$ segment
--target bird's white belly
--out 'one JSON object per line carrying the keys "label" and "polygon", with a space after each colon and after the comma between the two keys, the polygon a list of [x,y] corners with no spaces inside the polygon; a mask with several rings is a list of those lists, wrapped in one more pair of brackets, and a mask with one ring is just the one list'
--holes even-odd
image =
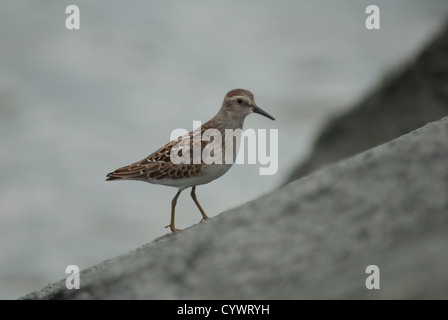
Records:
{"label": "bird's white belly", "polygon": [[206,165],[202,172],[196,176],[187,178],[173,179],[164,179],[156,180],[150,179],[145,181],[155,184],[158,184],[175,187],[183,189],[198,185],[206,184],[222,176],[231,168],[232,164],[214,164],[212,165]]}

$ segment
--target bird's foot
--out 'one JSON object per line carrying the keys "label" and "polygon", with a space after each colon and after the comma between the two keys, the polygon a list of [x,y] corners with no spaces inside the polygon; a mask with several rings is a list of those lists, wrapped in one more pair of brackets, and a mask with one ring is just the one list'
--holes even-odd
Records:
{"label": "bird's foot", "polygon": [[182,231],[184,229],[178,229],[173,226],[175,225],[170,225],[172,224],[165,226],[165,228],[168,228],[169,227],[172,232]]}

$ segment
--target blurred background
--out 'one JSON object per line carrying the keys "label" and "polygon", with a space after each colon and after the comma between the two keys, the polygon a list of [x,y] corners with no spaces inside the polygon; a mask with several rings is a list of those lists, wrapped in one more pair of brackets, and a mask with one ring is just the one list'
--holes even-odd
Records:
{"label": "blurred background", "polygon": [[[177,189],[138,182],[104,182],[106,174],[119,167],[140,160],[168,141],[171,131],[176,128],[192,129],[192,120],[206,121],[217,112],[226,92],[234,88],[247,88],[254,93],[258,105],[276,118],[275,122],[255,114],[246,119],[245,128],[279,129],[279,170],[275,176],[259,176],[257,165],[236,165],[222,178],[197,189],[198,199],[210,217],[260,196],[279,186],[293,168],[308,155],[315,138],[328,118],[345,110],[360,99],[391,70],[411,59],[432,37],[448,15],[448,0],[412,0],[374,1],[381,11],[381,30],[372,31],[365,28],[365,9],[372,2],[363,0],[269,1],[109,1],[3,0],[0,4],[0,200],[0,299],[14,299],[64,277],[66,266],[72,264],[85,268],[134,249],[168,232],[163,227],[169,223],[170,203]],[[176,226],[182,229],[199,222],[201,217],[186,191],[178,200]],[[79,5],[81,15],[81,30],[65,29],[65,7],[71,4]]]}

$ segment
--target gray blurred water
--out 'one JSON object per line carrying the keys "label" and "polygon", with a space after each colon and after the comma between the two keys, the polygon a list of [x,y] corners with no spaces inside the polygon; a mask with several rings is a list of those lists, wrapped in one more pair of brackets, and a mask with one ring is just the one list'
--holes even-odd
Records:
{"label": "gray blurred water", "polygon": [[[277,187],[294,165],[306,156],[318,131],[329,117],[354,103],[392,69],[413,57],[441,25],[448,12],[448,0],[414,0],[374,1],[381,9],[381,30],[369,31],[364,26],[366,6],[373,3],[364,0],[348,1],[211,1],[27,1],[5,0],[0,3],[0,225],[0,298],[13,299],[66,276],[64,272],[67,265],[74,264],[84,268],[133,249],[167,232],[163,227],[169,223],[170,202],[176,189],[137,182],[104,182],[106,174],[116,168],[141,159],[168,141],[171,131],[176,128],[192,129],[192,120],[206,121],[216,113],[225,93],[230,89],[242,87],[254,92],[258,105],[277,118],[275,122],[254,114],[247,118],[245,128],[279,129],[279,170],[275,176],[259,176],[257,165],[235,165],[225,176],[197,190],[198,199],[210,217],[253,199]],[[200,215],[186,191],[177,202],[177,227],[187,227],[200,221]],[[81,12],[81,30],[70,31],[65,28],[65,7],[70,4],[78,4]]]}

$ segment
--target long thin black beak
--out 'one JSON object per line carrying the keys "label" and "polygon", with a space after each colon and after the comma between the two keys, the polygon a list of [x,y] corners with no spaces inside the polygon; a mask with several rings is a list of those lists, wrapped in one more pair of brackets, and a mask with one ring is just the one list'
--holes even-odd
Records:
{"label": "long thin black beak", "polygon": [[254,113],[257,113],[271,119],[271,120],[275,120],[276,119],[263,110],[256,105],[254,105],[252,110],[253,110]]}

